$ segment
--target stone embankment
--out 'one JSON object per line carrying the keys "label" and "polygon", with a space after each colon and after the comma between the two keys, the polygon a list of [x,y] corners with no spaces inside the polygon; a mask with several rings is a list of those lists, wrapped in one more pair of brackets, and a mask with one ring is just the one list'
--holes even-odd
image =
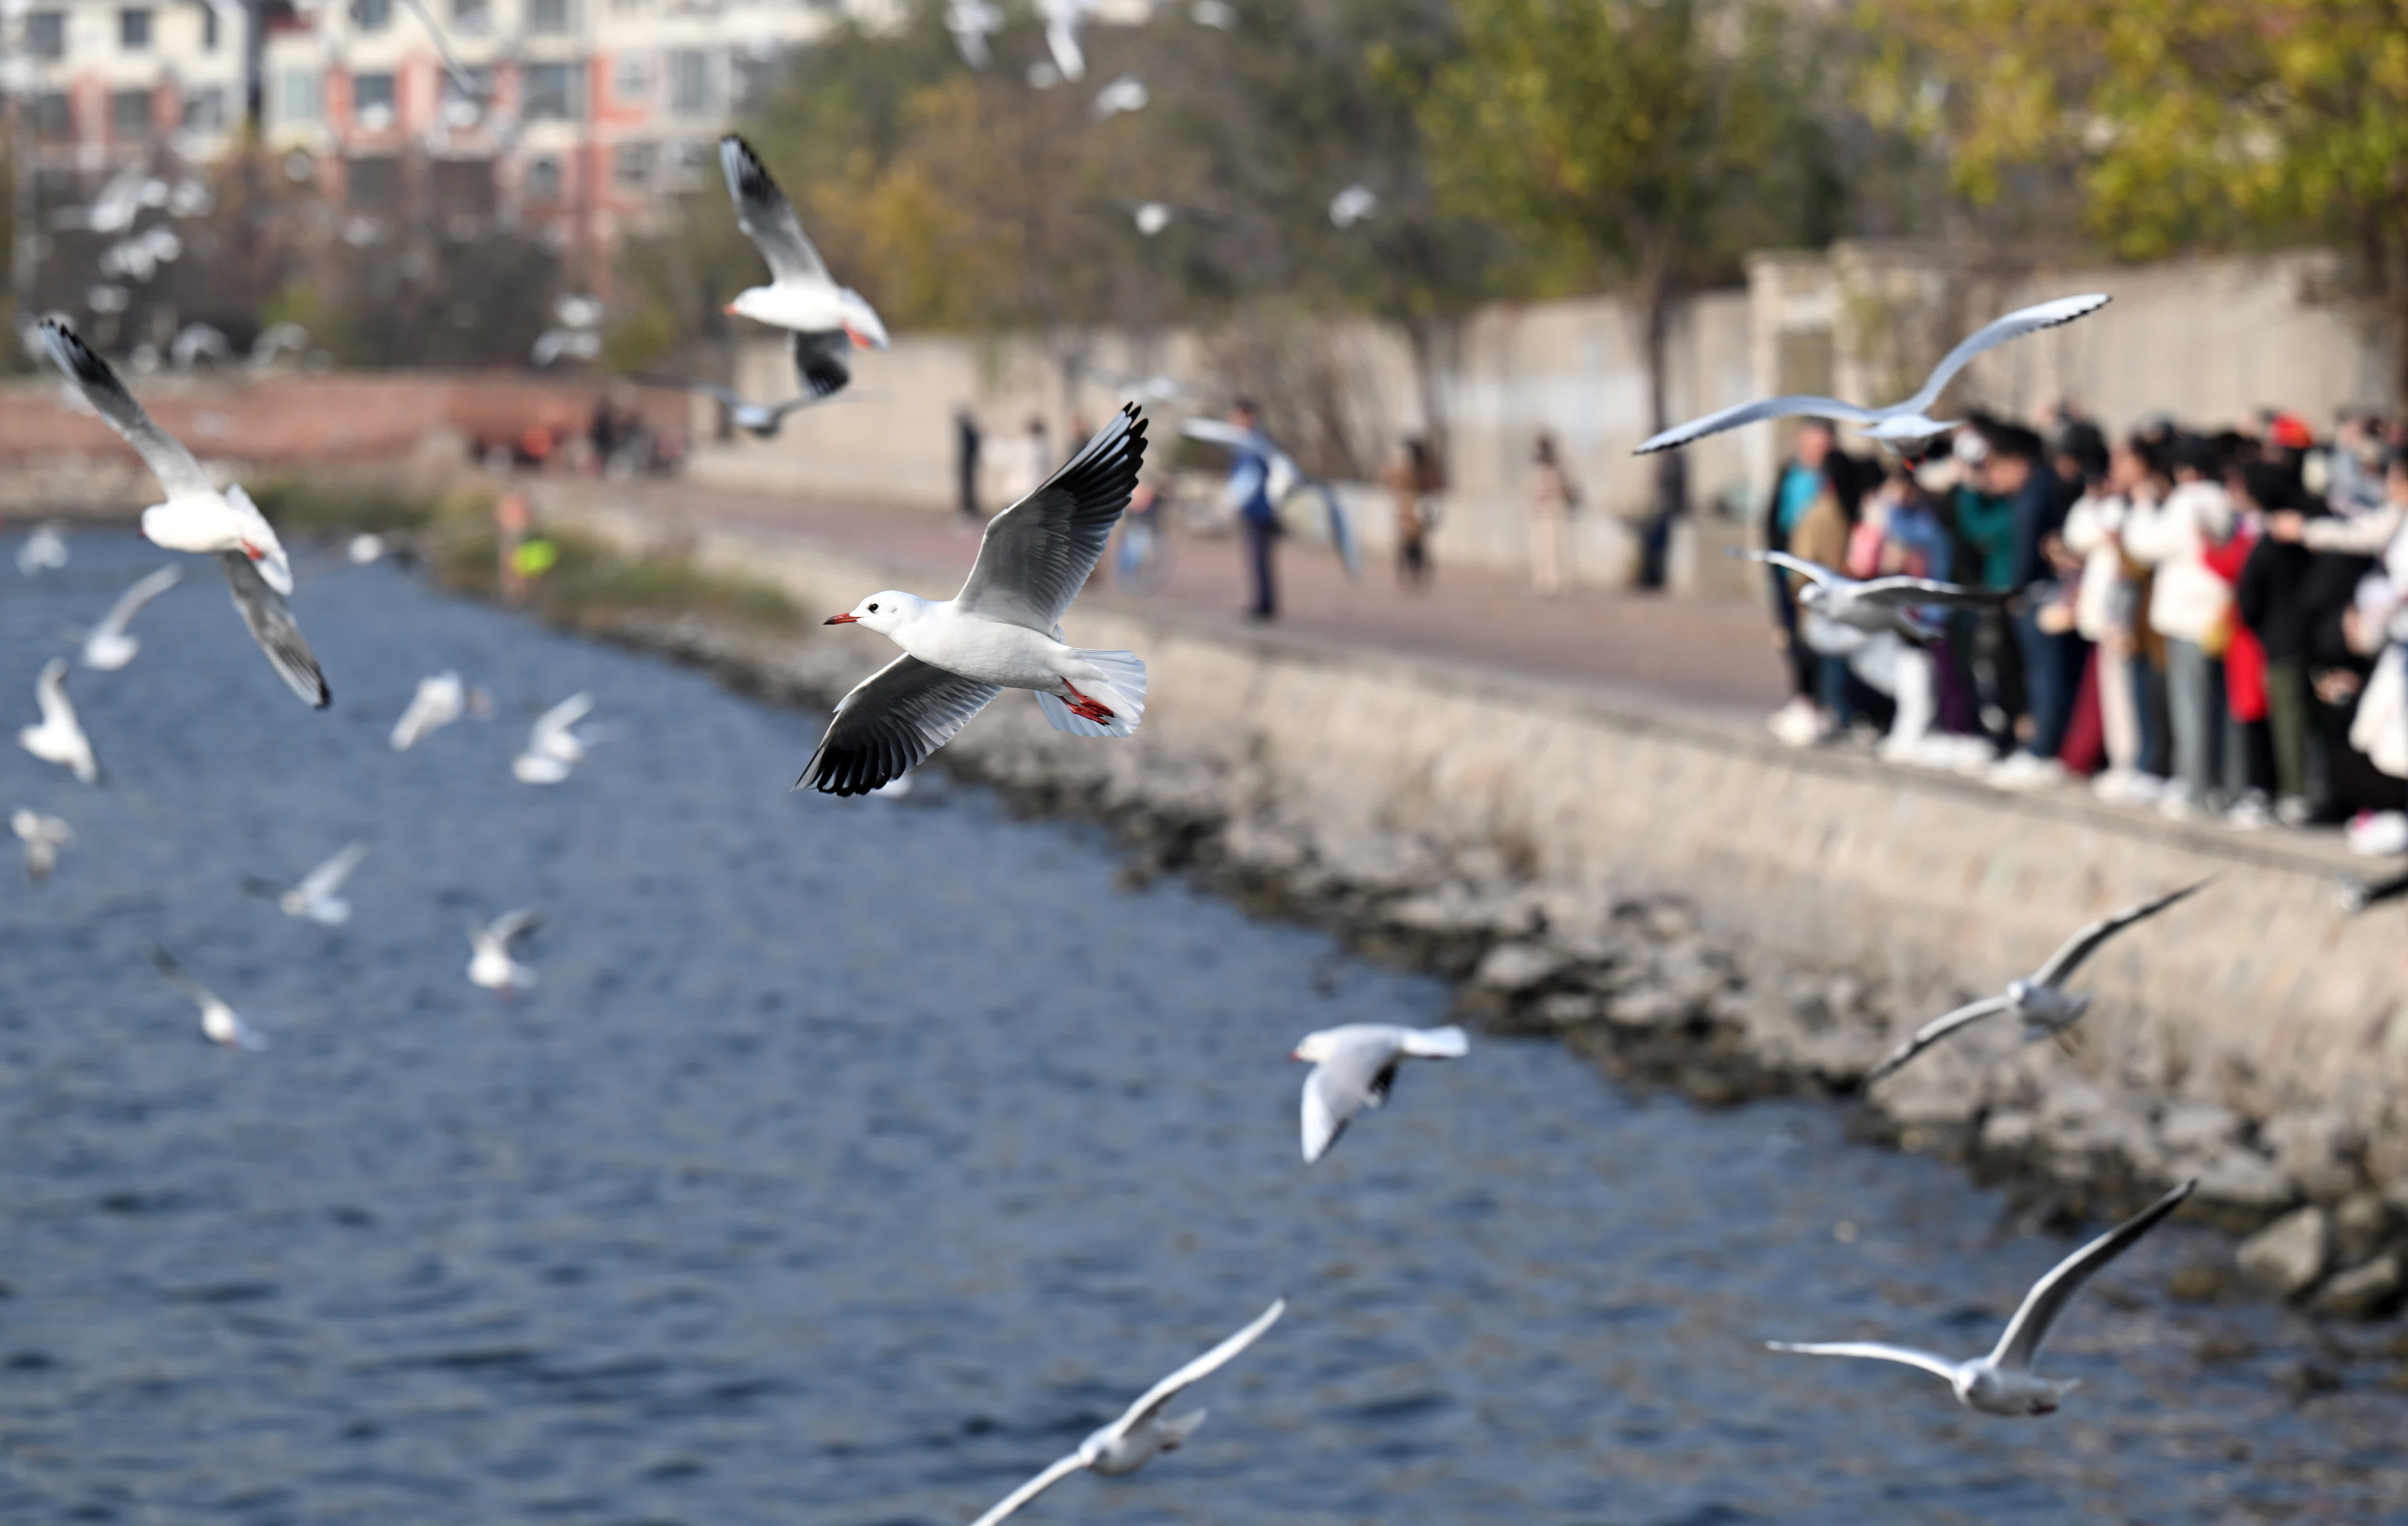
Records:
{"label": "stone embankment", "polygon": [[[2341,916],[2334,884],[2344,864],[2312,843],[2195,830],[1883,769],[1863,759],[1788,753],[1732,726],[1633,700],[1263,634],[1198,628],[1097,600],[1072,614],[1073,641],[1142,651],[1153,672],[1146,725],[1126,744],[1059,736],[1018,696],[1005,695],[937,757],[1038,809],[1101,818],[1125,845],[1131,875],[1192,874],[1259,909],[1328,924],[1358,950],[1456,980],[1463,1011],[1494,1032],[1555,1034],[1612,1073],[1676,1086],[1706,1105],[1789,1092],[1855,1099],[1865,1135],[1956,1158],[2065,1212],[2114,1212],[2195,1176],[2195,1214],[2246,1236],[2230,1269],[2188,1275],[2201,1297],[2239,1280],[2335,1315],[2382,1316],[2401,1304],[2408,1248],[2408,1038],[2397,929]],[[2035,967],[2078,923],[2164,888],[2212,875],[2211,890],[2111,944],[2084,972],[2099,1000],[2067,1042],[2026,1045],[2004,1024],[1940,1047],[1862,1097],[1861,1077],[1899,1037],[1932,1014]],[[634,549],[659,546],[781,585],[810,610],[844,608],[877,587],[935,585],[930,569],[881,566],[761,528],[660,524],[588,495],[555,495],[543,511]],[[884,644],[842,632],[773,640],[681,616],[635,621],[621,632],[774,699],[825,706],[889,655]]]}

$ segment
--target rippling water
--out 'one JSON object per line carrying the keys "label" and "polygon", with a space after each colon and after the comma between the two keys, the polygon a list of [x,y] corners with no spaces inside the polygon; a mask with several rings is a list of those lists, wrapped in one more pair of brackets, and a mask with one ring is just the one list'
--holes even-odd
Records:
{"label": "rippling water", "polygon": [[[1795,1104],[1715,1112],[1612,1087],[1553,1044],[1483,1040],[1463,1063],[1421,1066],[1314,1171],[1297,1162],[1295,1037],[1340,1020],[1440,1021],[1448,991],[1171,884],[1124,891],[1108,845],[1082,827],[1011,820],[988,795],[929,779],[904,803],[789,794],[818,721],[728,695],[701,677],[433,595],[394,570],[309,567],[295,605],[337,691],[328,715],[295,705],[249,643],[208,565],[145,613],[134,665],[70,681],[112,783],[93,792],[7,748],[0,799],[64,814],[79,834],[46,892],[0,879],[0,1519],[26,1522],[962,1522],[1283,1291],[1290,1318],[1199,1394],[1214,1414],[1194,1446],[1128,1479],[1073,1478],[1028,1510],[1030,1522],[1612,1522],[2370,1519],[2408,1509],[2396,1445],[2408,1411],[2373,1362],[2342,1363],[2343,1391],[2302,1400],[2283,1384],[2315,1337],[2273,1309],[2169,1304],[2164,1274],[2229,1248],[2179,1226],[2144,1245],[2063,1326],[2052,1365],[2086,1385],[2051,1421],[1969,1416],[1913,1371],[1770,1356],[1757,1340],[1873,1335],[1978,1350],[2067,1241],[2020,1230],[1952,1168],[1843,1144],[1833,1109]],[[84,532],[65,572],[0,589],[0,720],[24,724],[38,663],[161,554],[119,533]],[[506,766],[533,709],[583,687],[609,735],[564,787],[520,786]],[[243,874],[295,877],[357,834],[372,841],[345,929],[307,926],[236,890]],[[552,919],[526,950],[543,983],[511,1000],[469,986],[463,922],[534,901]],[[420,676],[450,665],[494,690],[500,709],[393,755],[383,738]],[[273,1038],[263,1054],[216,1050],[139,954],[157,938]]]}

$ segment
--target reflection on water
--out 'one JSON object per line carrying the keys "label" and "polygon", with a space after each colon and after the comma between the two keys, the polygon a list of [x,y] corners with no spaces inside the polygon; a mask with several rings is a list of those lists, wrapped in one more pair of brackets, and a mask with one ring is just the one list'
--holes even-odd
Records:
{"label": "reflection on water", "polygon": [[[1440,984],[1338,959],[1318,933],[1257,922],[1174,884],[1122,892],[1107,846],[1080,827],[1019,821],[932,777],[903,804],[788,793],[818,722],[721,693],[703,677],[433,596],[394,570],[320,561],[294,601],[337,693],[325,716],[292,703],[208,578],[194,578],[144,612],[135,664],[70,680],[113,785],[90,792],[11,749],[0,757],[0,803],[58,811],[79,834],[46,892],[0,881],[0,1519],[170,1522],[961,1522],[1284,1290],[1291,1316],[1199,1395],[1213,1417],[1192,1447],[1126,1480],[1074,1478],[1029,1510],[1028,1520],[1326,1523],[2370,1519],[2408,1509],[2395,1443],[2408,1411],[2373,1363],[2342,1364],[2343,1391],[2301,1400],[2286,1382],[2314,1342],[2276,1310],[2168,1304],[2165,1273],[2229,1248],[2179,1227],[2143,1245],[2064,1325],[2051,1364],[2086,1385],[2051,1421],[1968,1416],[1917,1373],[1765,1355],[1757,1340],[1873,1335],[1979,1350],[2065,1241],[2019,1232],[1952,1169],[1844,1145],[1829,1108],[1781,1104],[1717,1113],[1613,1089],[1552,1044],[1484,1040],[1462,1063],[1418,1068],[1312,1173],[1297,1162],[1295,1037],[1343,1020],[1441,1021]],[[93,531],[65,571],[0,591],[0,720],[27,721],[38,663],[162,553]],[[586,688],[610,734],[559,789],[516,784],[508,765],[535,710]],[[357,834],[372,841],[340,930],[294,921],[236,889],[246,873],[290,880]],[[534,901],[552,920],[523,949],[542,983],[512,999],[467,984],[466,922]],[[264,1054],[217,1051],[138,953],[155,937],[273,1037]],[[499,708],[394,755],[384,737],[422,675],[450,667],[494,690]]]}

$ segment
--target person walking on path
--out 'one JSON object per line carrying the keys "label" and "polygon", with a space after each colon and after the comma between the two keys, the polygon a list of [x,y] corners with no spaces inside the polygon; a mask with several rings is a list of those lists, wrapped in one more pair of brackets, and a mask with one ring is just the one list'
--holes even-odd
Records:
{"label": "person walking on path", "polygon": [[1409,435],[1382,474],[1382,484],[1393,493],[1399,582],[1410,588],[1426,587],[1430,575],[1427,540],[1435,521],[1430,500],[1443,486],[1439,471],[1422,436]]}
{"label": "person walking on path", "polygon": [[1277,618],[1274,545],[1280,530],[1276,510],[1269,494],[1269,476],[1273,448],[1258,427],[1255,407],[1250,400],[1240,398],[1233,405],[1228,421],[1245,434],[1243,439],[1234,447],[1226,497],[1239,520],[1246,540],[1253,601],[1248,612],[1253,620],[1267,621]]}
{"label": "person walking on path", "polygon": [[[1542,598],[1555,598],[1566,590],[1570,565],[1570,521],[1577,501],[1577,490],[1560,461],[1554,435],[1541,430],[1534,439],[1529,514],[1531,579],[1535,590]],[[1677,461],[1679,452],[1670,452],[1665,459]]]}
{"label": "person walking on path", "polygon": [[982,435],[975,418],[968,407],[960,407],[955,414],[959,509],[965,520],[974,523],[982,518],[977,495],[981,460]]}

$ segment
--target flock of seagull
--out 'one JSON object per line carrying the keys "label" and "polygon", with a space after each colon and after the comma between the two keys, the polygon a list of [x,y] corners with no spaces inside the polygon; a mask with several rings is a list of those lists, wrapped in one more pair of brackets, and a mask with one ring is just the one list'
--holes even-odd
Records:
{"label": "flock of seagull", "polygon": [[[1074,735],[1128,737],[1143,719],[1148,675],[1136,653],[1069,646],[1059,623],[1087,580],[1131,497],[1145,462],[1147,419],[1130,403],[1033,492],[989,521],[969,578],[949,602],[885,589],[824,621],[884,635],[900,653],[840,699],[797,784],[847,797],[895,786],[1005,689],[1028,690],[1050,725]],[[39,333],[54,364],[152,470],[167,497],[142,514],[142,534],[161,548],[218,558],[238,612],[275,670],[306,703],[323,708],[331,692],[284,600],[293,588],[290,561],[273,528],[238,486],[217,487],[194,456],[150,420],[110,367],[58,319],[44,320]],[[732,301],[730,310],[787,331],[806,395],[783,409],[835,393],[849,381],[848,350],[886,347],[886,332],[867,302],[834,280],[756,154],[732,135],[722,143],[722,162],[741,227],[760,249],[773,278]],[[1881,1343],[1770,1344],[1773,1350],[1904,1362],[1944,1377],[1960,1405],[1995,1415],[2049,1415],[2074,1384],[2042,1378],[2033,1370],[2046,1339],[2083,1284],[2174,1210],[2192,1190],[2186,1182],[2060,1262],[2033,1286],[1992,1352],[1965,1362]],[[1305,1035],[1291,1057],[1312,1067],[1301,1086],[1300,1152],[1307,1165],[1321,1160],[1354,1120],[1387,1102],[1404,1062],[1462,1059],[1469,1047],[1462,1029],[1351,1024]],[[1283,1316],[1285,1299],[1146,1391],[1123,1414],[998,1502],[974,1526],[993,1526],[1074,1472],[1125,1475],[1189,1440],[1204,1413],[1165,1414],[1176,1397],[1244,1352]],[[1984,349],[2092,312],[2107,299],[2090,295],[2034,307],[2002,319],[1956,348],[1913,399],[1870,411],[1826,398],[1782,398],[1731,408],[1653,438],[1643,451],[1763,419],[1801,412],[1855,422],[1887,448],[1923,445],[1952,428],[1926,416],[1954,373]],[[2032,976],[1925,1025],[1872,1072],[1869,1084],[1990,1016],[2014,1017],[2031,1039],[2061,1035],[2086,1012],[2089,997],[2064,991],[2066,980],[2109,939],[2198,891],[2191,884],[2085,927]],[[1985,594],[1913,579],[1856,583],[1815,564],[1772,558],[1813,580],[1802,594],[1836,620],[1878,629],[1909,606]],[[36,686],[41,721],[19,733],[24,750],[94,785],[105,777],[65,692],[66,660],[46,663]],[[566,780],[598,737],[580,731],[595,702],[579,692],[538,716],[510,770],[522,783],[548,787]],[[334,927],[351,914],[341,890],[369,849],[354,841],[290,886],[253,879],[245,886],[293,918]],[[502,993],[531,989],[538,977],[512,951],[540,919],[525,907],[468,928],[470,981]],[[86,667],[122,670],[139,651],[134,619],[181,577],[172,564],[136,581],[80,640]],[[491,697],[450,671],[423,678],[389,738],[399,752],[466,715],[491,713]],[[265,1038],[157,948],[150,961],[199,1010],[205,1036],[228,1048],[262,1048]],[[36,884],[51,876],[74,832],[60,819],[21,808],[11,819]],[[47,529],[26,539],[18,562],[29,576],[64,562],[64,542]]]}

